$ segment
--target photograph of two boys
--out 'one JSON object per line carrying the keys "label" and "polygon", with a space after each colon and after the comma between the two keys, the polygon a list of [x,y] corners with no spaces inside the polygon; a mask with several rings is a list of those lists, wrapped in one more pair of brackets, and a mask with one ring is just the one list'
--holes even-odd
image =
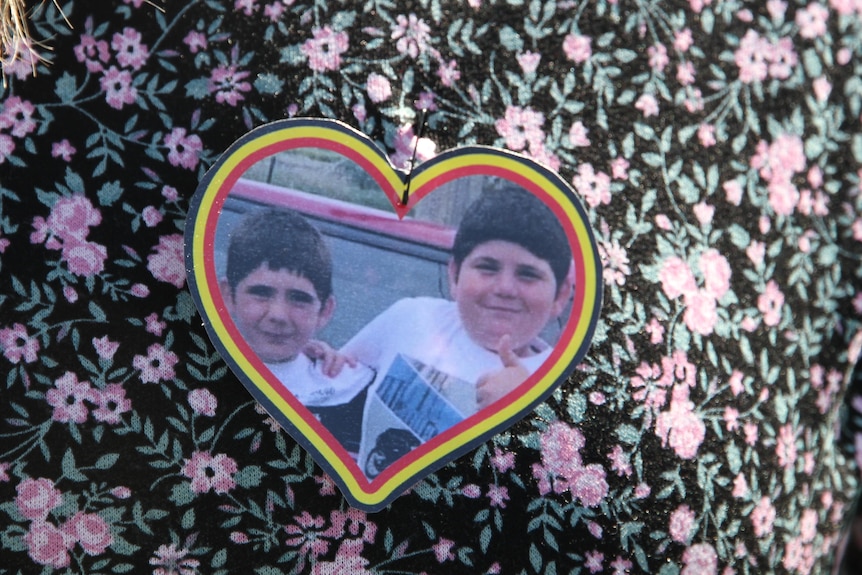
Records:
{"label": "photograph of two boys", "polygon": [[387,198],[357,164],[331,151],[300,148],[266,158],[248,170],[232,190],[218,219],[213,257],[226,310],[237,331],[278,382],[321,422],[357,463],[369,481],[419,445],[506,396],[529,378],[549,357],[567,320],[574,290],[571,246],[557,217],[540,199],[506,179],[481,175],[457,178],[424,197],[404,221],[398,221]]}

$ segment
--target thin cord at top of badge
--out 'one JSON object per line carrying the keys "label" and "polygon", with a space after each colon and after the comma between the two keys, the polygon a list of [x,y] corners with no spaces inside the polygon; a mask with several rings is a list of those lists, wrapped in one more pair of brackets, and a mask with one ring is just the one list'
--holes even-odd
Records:
{"label": "thin cord at top of badge", "polygon": [[401,200],[401,205],[406,206],[408,202],[412,177],[412,173],[416,160],[418,147],[420,140],[423,136],[426,125],[427,108],[423,108],[420,113],[417,132],[415,139],[412,155],[410,161],[403,194]]}

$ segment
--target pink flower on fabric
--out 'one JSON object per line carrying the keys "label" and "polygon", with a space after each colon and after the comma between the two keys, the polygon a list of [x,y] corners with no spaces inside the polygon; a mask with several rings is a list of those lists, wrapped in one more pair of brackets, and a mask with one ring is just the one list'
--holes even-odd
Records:
{"label": "pink flower on fabric", "polygon": [[691,30],[688,28],[675,32],[674,37],[674,48],[682,52],[687,52],[694,43]]}
{"label": "pink flower on fabric", "polygon": [[504,486],[500,486],[492,484],[488,488],[487,496],[491,507],[506,508],[506,503],[509,499],[508,488]]}
{"label": "pink flower on fabric", "polygon": [[700,543],[687,548],[683,554],[683,562],[686,564],[679,575],[715,575],[717,572],[717,554],[711,544],[704,543]]}
{"label": "pink flower on fabric", "polygon": [[284,3],[275,2],[270,4],[265,5],[264,10],[264,15],[272,22],[278,22],[286,10],[286,7]]}
{"label": "pink flower on fabric", "polygon": [[92,344],[98,355],[101,359],[109,360],[112,359],[119,346],[119,342],[114,342],[109,339],[107,335],[100,338],[92,338]]}
{"label": "pink flower on fabric", "polygon": [[784,296],[777,284],[774,280],[770,280],[767,284],[763,293],[758,296],[757,304],[759,310],[763,315],[764,324],[771,327],[778,325],[781,319]]}
{"label": "pink flower on fabric", "polygon": [[748,30],[742,39],[738,48],[734,54],[734,60],[739,70],[739,79],[744,83],[760,82],[766,79],[768,72],[768,66],[766,61],[764,55],[769,46],[768,41],[762,39],[756,31],[752,30]]}
{"label": "pink flower on fabric", "polygon": [[36,479],[24,479],[16,488],[17,495],[15,499],[16,506],[21,515],[30,520],[44,520],[50,512],[62,503],[62,494],[49,479],[43,478]]}
{"label": "pink flower on fabric", "polygon": [[678,64],[676,78],[680,85],[685,86],[689,86],[695,82],[696,72],[692,62],[689,61]]}
{"label": "pink flower on fabric", "polygon": [[8,157],[12,155],[16,147],[15,143],[12,137],[6,134],[0,133],[0,164],[3,164]]}
{"label": "pink flower on fabric", "polygon": [[208,42],[206,37],[202,32],[194,31],[189,31],[183,41],[188,47],[190,52],[194,54],[202,50],[205,50],[208,46]]}
{"label": "pink flower on fabric", "polygon": [[704,123],[698,127],[697,135],[701,145],[705,148],[711,147],[716,144],[715,131],[715,125]]}
{"label": "pink flower on fabric", "polygon": [[475,499],[481,496],[481,487],[475,484],[468,484],[461,488],[461,493],[466,497],[471,499]]}
{"label": "pink flower on fabric", "polygon": [[522,151],[528,144],[533,145],[544,141],[544,133],[541,127],[545,120],[544,115],[529,108],[524,108],[517,106],[508,106],[502,119],[498,119],[495,123],[496,132],[505,139],[506,147],[514,151]]}
{"label": "pink flower on fabric", "polygon": [[693,206],[693,211],[697,219],[701,226],[708,226],[712,221],[715,208],[705,202],[700,202]]}
{"label": "pink flower on fabric", "polygon": [[739,70],[739,79],[744,83],[762,82],[768,77],[779,79],[787,79],[798,62],[798,58],[793,48],[793,44],[791,38],[781,38],[773,42],[761,37],[755,30],[748,30],[734,54],[734,60]]}
{"label": "pink flower on fabric", "polygon": [[569,490],[574,498],[578,500],[584,505],[588,507],[595,507],[599,505],[607,495],[609,487],[606,480],[606,473],[603,467],[597,464],[591,464],[584,467],[580,468],[573,471],[568,478]]}
{"label": "pink flower on fabric", "polygon": [[439,66],[436,74],[440,79],[443,86],[451,88],[461,79],[461,73],[458,69],[457,61],[453,59],[446,62],[444,60],[440,60]]}
{"label": "pink flower on fabric", "polygon": [[565,54],[568,59],[573,61],[577,64],[583,63],[589,60],[592,54],[591,49],[591,38],[578,34],[568,34],[563,41],[563,49]]}
{"label": "pink flower on fabric", "polygon": [[34,337],[30,337],[25,326],[19,323],[15,323],[11,328],[6,328],[0,329],[0,347],[2,347],[3,354],[8,360],[14,364],[21,362],[22,358],[25,363],[34,363],[38,358],[38,353],[40,349],[39,341]]}
{"label": "pink flower on fabric", "polygon": [[64,423],[71,422],[80,424],[86,422],[89,410],[84,401],[94,403],[96,399],[94,391],[88,381],[78,381],[76,374],[72,372],[67,372],[54,382],[55,387],[46,392],[46,401],[54,408],[52,420]]}
{"label": "pink flower on fabric", "polygon": [[533,465],[533,475],[539,482],[539,493],[546,494],[552,490],[558,493],[568,491],[583,504],[589,507],[596,507],[607,496],[608,488],[605,469],[600,465],[596,464],[583,465],[580,453],[585,444],[584,436],[579,430],[563,422],[553,422],[540,437],[542,452],[542,465]]}
{"label": "pink flower on fabric", "polygon": [[801,37],[808,39],[816,38],[826,34],[829,15],[828,8],[818,3],[811,3],[804,9],[797,11],[795,19],[796,24],[799,28],[799,33]]}
{"label": "pink flower on fabric", "polygon": [[718,319],[716,305],[716,301],[713,295],[703,290],[699,290],[685,294],[684,301],[686,308],[683,319],[689,330],[705,336],[712,334],[716,323]]}
{"label": "pink flower on fabric", "polygon": [[366,83],[366,90],[370,100],[376,103],[380,103],[390,99],[392,92],[390,81],[385,76],[375,73],[369,73]]}
{"label": "pink flower on fabric", "polygon": [[755,536],[759,538],[765,537],[772,533],[774,521],[776,517],[776,511],[769,497],[763,496],[751,512],[750,518],[753,528]]}
{"label": "pink flower on fabric", "polygon": [[167,326],[166,322],[160,320],[158,315],[155,311],[145,318],[146,331],[160,337]]}
{"label": "pink flower on fabric", "polygon": [[146,226],[152,228],[159,224],[163,219],[163,215],[161,211],[154,206],[148,206],[143,209],[142,214],[142,218]]}
{"label": "pink flower on fabric", "polygon": [[65,162],[70,162],[77,150],[72,146],[68,139],[64,139],[60,141],[53,143],[51,155],[55,158],[61,157]]}
{"label": "pink flower on fabric", "polygon": [[120,423],[122,414],[131,411],[131,401],[126,398],[124,387],[120,384],[108,384],[104,389],[95,391],[94,402],[98,407],[93,411],[93,416],[95,420],[114,425]]}
{"label": "pink flower on fabric", "polygon": [[206,452],[197,451],[190,458],[185,460],[182,472],[187,478],[191,479],[191,490],[196,493],[205,493],[211,490],[219,494],[224,494],[236,487],[234,476],[238,472],[238,467],[235,461],[225,454],[217,454],[213,456]]}
{"label": "pink flower on fabric", "polygon": [[324,517],[319,515],[313,516],[308,511],[304,511],[294,517],[294,523],[284,527],[289,537],[284,541],[288,546],[297,548],[301,558],[298,568],[302,569],[307,555],[316,558],[326,553],[329,549],[332,539],[341,538],[344,534],[344,522],[339,525],[333,525],[325,529],[326,521]]}
{"label": "pink flower on fabric", "polygon": [[396,41],[396,49],[399,53],[408,55],[414,59],[429,48],[429,44],[431,28],[421,19],[414,14],[412,12],[409,16],[399,15],[396,18],[396,23],[391,25],[391,39]]}
{"label": "pink flower on fabric", "polygon": [[693,293],[697,290],[697,286],[696,281],[689,265],[683,260],[675,255],[665,260],[659,272],[659,279],[662,285],[662,290],[669,299],[675,299],[681,295]]}
{"label": "pink flower on fabric", "polygon": [[725,192],[727,201],[733,205],[739,206],[741,202],[743,190],[739,182],[735,180],[731,180],[724,183],[722,186]]}
{"label": "pink flower on fabric", "polygon": [[798,63],[798,58],[793,48],[793,41],[787,37],[783,37],[776,42],[772,43],[768,52],[769,63],[769,75],[773,78],[783,80],[789,78]]}
{"label": "pink flower on fabric", "polygon": [[529,75],[535,73],[541,60],[541,55],[542,54],[528,51],[517,55],[516,59],[522,71],[525,75]]}
{"label": "pink flower on fabric", "polygon": [[500,473],[505,473],[514,468],[515,462],[515,453],[511,451],[502,452],[499,448],[495,448],[495,452],[493,456],[490,457],[490,461],[493,467]]}
{"label": "pink flower on fabric", "polygon": [[140,376],[142,383],[157,383],[163,380],[172,380],[175,376],[174,366],[178,363],[179,359],[175,353],[164,348],[161,344],[155,343],[148,347],[146,356],[139,355],[135,355],[133,359],[133,364],[134,368],[140,371]]}
{"label": "pink flower on fabric", "polygon": [[453,550],[455,546],[455,542],[445,538],[440,538],[436,544],[432,546],[436,559],[439,563],[443,563],[446,561],[453,561],[455,557]]}
{"label": "pink flower on fabric", "polygon": [[35,521],[30,524],[28,531],[24,536],[24,541],[27,546],[29,556],[37,563],[59,569],[70,566],[70,557],[68,551],[74,546],[74,540],[61,530],[52,524],[44,521]]}
{"label": "pink flower on fabric", "polygon": [[569,139],[572,146],[579,147],[586,147],[590,146],[590,141],[588,137],[588,130],[581,121],[573,123],[569,132]]}
{"label": "pink flower on fabric", "polygon": [[69,240],[63,243],[61,251],[61,259],[66,262],[69,270],[72,274],[82,276],[92,276],[98,274],[104,270],[104,263],[108,256],[106,247],[98,243],[86,241]]}
{"label": "pink flower on fabric", "polygon": [[585,439],[581,431],[563,422],[556,421],[550,424],[547,430],[542,433],[540,439],[543,465],[552,474],[564,476],[568,474],[570,469],[582,466],[580,451],[585,445]]}
{"label": "pink flower on fabric", "polygon": [[749,259],[756,267],[760,267],[763,262],[765,254],[765,243],[758,241],[752,241],[750,245],[746,249],[746,254]]}
{"label": "pink flower on fabric", "polygon": [[312,29],[313,38],[305,41],[299,49],[308,59],[309,68],[316,72],[337,71],[341,65],[341,55],[349,48],[349,38],[346,32],[335,32],[328,25],[321,28]]}
{"label": "pink flower on fabric", "polygon": [[657,43],[647,49],[649,67],[658,73],[662,73],[669,63],[669,58],[667,54],[667,49],[663,44]]}
{"label": "pink flower on fabric", "polygon": [[674,389],[673,396],[669,410],[660,413],[656,420],[655,433],[662,440],[662,444],[670,446],[680,458],[689,460],[694,458],[705,436],[705,425],[700,416],[693,411],[694,404],[688,400],[688,386],[677,385]]}
{"label": "pink flower on fabric", "polygon": [[190,391],[188,395],[188,401],[190,406],[195,413],[206,416],[211,417],[215,416],[217,405],[217,399],[210,391],[204,388],[201,388]]}
{"label": "pink flower on fabric", "polygon": [[250,72],[238,69],[236,65],[225,65],[223,64],[214,69],[211,73],[208,83],[208,89],[211,94],[215,94],[216,102],[235,107],[241,101],[245,99],[243,94],[251,90],[251,84],[245,80],[250,76]]}
{"label": "pink flower on fabric", "polygon": [[596,207],[602,205],[608,205],[611,201],[612,197],[610,184],[611,182],[610,177],[605,172],[599,171],[597,172],[592,165],[588,163],[584,163],[579,166],[577,175],[575,175],[572,181],[575,188],[578,193],[583,196],[590,207]]}
{"label": "pink flower on fabric", "polygon": [[644,118],[646,118],[659,115],[659,109],[658,102],[652,94],[642,94],[635,103],[635,108],[641,111]]}
{"label": "pink flower on fabric", "polygon": [[87,197],[80,194],[58,199],[52,208],[47,221],[47,229],[64,242],[74,240],[80,242],[86,239],[89,232],[89,228],[100,224],[102,220],[101,212],[97,209]]}
{"label": "pink flower on fabric", "polygon": [[258,8],[256,0],[234,0],[234,6],[235,10],[243,12],[246,16],[250,16],[256,12]]}
{"label": "pink flower on fabric", "polygon": [[694,512],[690,509],[688,505],[680,505],[671,515],[669,525],[669,533],[672,540],[680,543],[687,544],[691,536],[696,516]]}
{"label": "pink flower on fabric", "polygon": [[113,537],[110,528],[103,518],[97,514],[78,512],[69,519],[63,526],[63,531],[74,541],[78,542],[87,555],[98,555],[104,552],[113,542]]}
{"label": "pink flower on fabric", "polygon": [[611,175],[613,179],[622,180],[628,180],[628,170],[630,166],[629,162],[623,157],[616,157],[611,162]]}
{"label": "pink flower on fabric", "polygon": [[158,244],[155,248],[155,252],[149,255],[147,268],[157,280],[169,283],[180,289],[184,286],[186,278],[186,273],[184,261],[184,244],[183,237],[178,233],[165,236],[161,236]]}
{"label": "pink flower on fabric", "polygon": [[148,296],[150,292],[149,288],[145,285],[140,283],[136,283],[131,286],[130,290],[130,294],[136,297],[140,298],[144,298]]}
{"label": "pink flower on fabric", "polygon": [[132,77],[129,71],[119,69],[115,66],[111,66],[103,75],[100,80],[100,85],[105,95],[106,101],[108,105],[115,109],[120,110],[126,105],[134,104],[137,99],[137,89],[132,83]]}
{"label": "pink flower on fabric", "polygon": [[800,195],[798,189],[788,181],[781,180],[774,181],[768,186],[769,194],[768,196],[769,204],[777,215],[788,216],[792,214],[798,203]]}
{"label": "pink flower on fabric", "polygon": [[2,112],[0,112],[0,128],[9,128],[13,137],[22,138],[34,131],[36,127],[36,123],[32,118],[35,108],[29,101],[23,100],[17,96],[10,96],[5,100]]}
{"label": "pink flower on fabric", "polygon": [[172,166],[179,166],[191,170],[195,169],[199,161],[198,154],[203,148],[202,142],[200,138],[197,134],[187,135],[186,129],[181,127],[177,127],[172,129],[171,133],[164,136],[163,141],[164,145],[168,148],[168,160]]}
{"label": "pink flower on fabric", "polygon": [[149,56],[149,51],[146,45],[141,43],[142,36],[140,32],[130,27],[125,27],[122,33],[115,33],[112,39],[111,46],[116,53],[117,60],[122,67],[137,70],[143,66]]}
{"label": "pink flower on fabric", "polygon": [[584,567],[592,574],[598,573],[603,571],[603,565],[604,555],[598,551],[590,551],[585,554],[585,558]]}
{"label": "pink flower on fabric", "polygon": [[716,299],[720,299],[730,290],[730,280],[732,273],[730,266],[726,258],[716,249],[711,248],[702,253],[698,261],[698,266],[704,278],[706,291]]}
{"label": "pink flower on fabric", "polygon": [[97,40],[91,35],[82,33],[79,45],[74,46],[73,51],[78,62],[84,63],[87,69],[91,73],[97,73],[103,71],[103,65],[109,61],[110,55],[107,42],[103,40]]}

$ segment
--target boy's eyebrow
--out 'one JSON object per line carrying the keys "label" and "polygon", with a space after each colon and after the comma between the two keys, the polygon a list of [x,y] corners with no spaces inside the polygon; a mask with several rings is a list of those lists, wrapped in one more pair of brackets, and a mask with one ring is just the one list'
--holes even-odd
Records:
{"label": "boy's eyebrow", "polygon": [[288,289],[287,292],[287,296],[289,300],[298,301],[304,303],[309,303],[313,302],[317,300],[317,296],[307,291],[302,290],[298,289]]}
{"label": "boy's eyebrow", "polygon": [[270,296],[275,295],[276,289],[271,286],[264,284],[255,284],[246,287],[245,290],[248,294],[259,296]]}
{"label": "boy's eyebrow", "polygon": [[546,271],[541,268],[535,266],[530,264],[519,264],[516,269],[520,272],[529,272],[541,277],[545,277],[547,275]]}
{"label": "boy's eyebrow", "polygon": [[[288,289],[285,295],[288,300],[301,303],[312,303],[317,301],[317,296],[307,291],[299,289]],[[264,284],[253,284],[245,288],[245,292],[251,295],[259,297],[273,297],[277,295],[277,288]]]}

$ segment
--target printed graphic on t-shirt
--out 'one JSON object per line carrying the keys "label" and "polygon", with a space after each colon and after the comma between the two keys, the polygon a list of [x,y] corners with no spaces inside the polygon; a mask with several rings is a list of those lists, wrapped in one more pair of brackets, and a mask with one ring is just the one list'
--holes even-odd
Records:
{"label": "printed graphic on t-shirt", "polygon": [[477,408],[475,385],[445,373],[412,358],[400,354],[395,358],[368,402],[364,434],[369,449],[363,465],[364,472],[369,479],[376,477],[386,467],[417,446],[432,438],[476,412]]}

